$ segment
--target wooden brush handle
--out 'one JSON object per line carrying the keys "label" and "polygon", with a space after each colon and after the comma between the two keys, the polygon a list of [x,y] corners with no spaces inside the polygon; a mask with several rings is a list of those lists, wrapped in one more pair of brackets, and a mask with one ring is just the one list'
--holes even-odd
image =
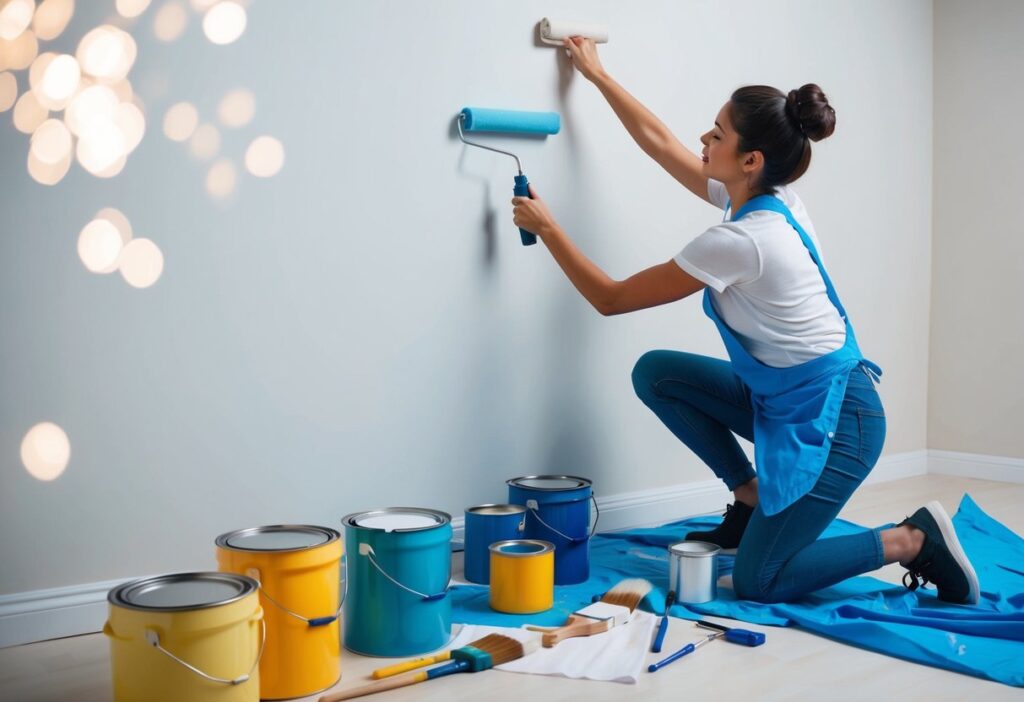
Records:
{"label": "wooden brush handle", "polygon": [[324,695],[319,698],[318,702],[336,702],[398,688],[418,683],[428,679],[426,671],[410,675],[382,680],[359,687],[331,694]]}
{"label": "wooden brush handle", "polygon": [[589,636],[610,630],[610,620],[596,620],[572,614],[566,624],[551,631],[544,633],[542,637],[542,646],[551,647],[568,638],[583,636]]}

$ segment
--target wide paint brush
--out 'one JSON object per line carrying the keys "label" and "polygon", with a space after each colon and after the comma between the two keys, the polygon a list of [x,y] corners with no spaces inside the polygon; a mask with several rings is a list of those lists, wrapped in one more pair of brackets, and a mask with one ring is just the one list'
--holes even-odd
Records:
{"label": "wide paint brush", "polygon": [[642,579],[627,579],[618,584],[610,590],[597,602],[574,612],[563,626],[552,629],[536,627],[525,627],[530,630],[543,631],[542,642],[544,647],[551,647],[568,638],[593,635],[605,632],[628,621],[632,613],[653,587],[649,581]]}
{"label": "wide paint brush", "polygon": [[526,642],[522,642],[508,636],[497,634],[491,634],[471,644],[450,652],[451,661],[438,667],[404,676],[378,681],[358,688],[321,696],[318,702],[336,702],[411,685],[456,673],[467,672],[479,672],[523,657],[539,648],[539,643],[536,639]]}

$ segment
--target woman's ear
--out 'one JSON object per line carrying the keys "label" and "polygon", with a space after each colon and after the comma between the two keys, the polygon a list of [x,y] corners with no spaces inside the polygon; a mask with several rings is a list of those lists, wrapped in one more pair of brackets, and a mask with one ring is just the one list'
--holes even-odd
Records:
{"label": "woman's ear", "polygon": [[744,173],[751,174],[758,172],[764,167],[764,159],[762,151],[753,151],[747,153],[744,158],[741,166]]}

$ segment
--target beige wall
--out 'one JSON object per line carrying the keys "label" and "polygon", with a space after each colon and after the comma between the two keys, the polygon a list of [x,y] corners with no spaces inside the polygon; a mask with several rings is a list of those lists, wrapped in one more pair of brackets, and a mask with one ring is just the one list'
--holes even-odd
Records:
{"label": "beige wall", "polygon": [[1024,457],[1024,212],[1024,169],[1020,164],[1024,114],[1024,55],[1021,32],[1024,27],[1024,3],[1019,0],[986,0],[982,2],[936,0],[934,7],[934,217],[928,424],[928,448],[1019,458]]}

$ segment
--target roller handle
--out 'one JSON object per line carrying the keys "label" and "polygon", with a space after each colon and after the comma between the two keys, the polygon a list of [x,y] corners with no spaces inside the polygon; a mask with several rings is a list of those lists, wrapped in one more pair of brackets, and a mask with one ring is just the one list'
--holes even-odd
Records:
{"label": "roller handle", "polygon": [[693,642],[688,644],[671,655],[662,660],[648,666],[648,672],[652,673],[692,652],[696,649],[696,645]]}
{"label": "roller handle", "polygon": [[731,628],[724,633],[724,637],[727,641],[752,647],[758,646],[765,643],[765,634],[761,632],[757,632],[743,629]]}
{"label": "roller handle", "polygon": [[[518,175],[514,177],[515,184],[514,187],[514,196],[530,198],[528,178],[524,175]],[[521,228],[519,229],[523,246],[528,246],[536,244],[537,240],[535,235]]]}

